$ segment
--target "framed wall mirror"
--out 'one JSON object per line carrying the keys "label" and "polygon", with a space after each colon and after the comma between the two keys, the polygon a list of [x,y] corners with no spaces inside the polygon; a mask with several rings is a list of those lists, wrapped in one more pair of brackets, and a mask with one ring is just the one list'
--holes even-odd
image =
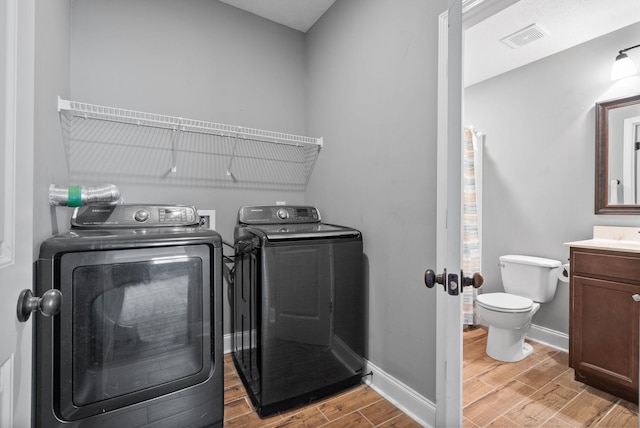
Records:
{"label": "framed wall mirror", "polygon": [[596,103],[596,146],[595,214],[640,214],[640,94],[637,95]]}

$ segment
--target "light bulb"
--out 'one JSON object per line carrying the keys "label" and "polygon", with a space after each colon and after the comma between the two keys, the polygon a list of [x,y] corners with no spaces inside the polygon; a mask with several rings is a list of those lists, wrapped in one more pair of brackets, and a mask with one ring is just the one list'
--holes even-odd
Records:
{"label": "light bulb", "polygon": [[632,60],[624,53],[620,53],[616,58],[612,68],[611,75],[611,80],[616,80],[636,74],[637,70]]}

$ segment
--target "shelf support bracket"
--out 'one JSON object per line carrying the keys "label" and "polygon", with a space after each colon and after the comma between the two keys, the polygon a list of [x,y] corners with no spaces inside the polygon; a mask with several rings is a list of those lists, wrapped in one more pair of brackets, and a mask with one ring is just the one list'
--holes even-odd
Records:
{"label": "shelf support bracket", "polygon": [[172,158],[171,165],[171,170],[170,168],[171,173],[177,173],[177,148],[180,143],[184,129],[183,125],[182,127],[183,121],[180,117],[180,127],[176,128],[173,128],[173,132],[172,145],[171,154]]}
{"label": "shelf support bracket", "polygon": [[234,143],[230,160],[226,170],[226,175],[230,177],[234,182],[238,182],[232,171],[232,167],[233,161],[235,157],[236,149],[237,149],[239,133],[236,133],[236,135],[234,139]]}

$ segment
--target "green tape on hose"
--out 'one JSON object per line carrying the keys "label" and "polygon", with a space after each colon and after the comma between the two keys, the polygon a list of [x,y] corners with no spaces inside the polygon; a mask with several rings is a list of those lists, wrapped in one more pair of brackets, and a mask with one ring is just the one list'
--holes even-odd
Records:
{"label": "green tape on hose", "polygon": [[82,186],[68,186],[68,207],[80,207],[82,204]]}

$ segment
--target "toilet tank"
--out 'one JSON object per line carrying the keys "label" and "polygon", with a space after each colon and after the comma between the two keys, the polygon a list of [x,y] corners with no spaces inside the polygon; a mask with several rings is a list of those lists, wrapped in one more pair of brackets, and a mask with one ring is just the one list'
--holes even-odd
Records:
{"label": "toilet tank", "polygon": [[503,285],[506,293],[514,294],[520,296],[529,298],[536,302],[544,303],[552,300],[555,294],[558,279],[557,272],[557,268],[561,266],[561,262],[557,260],[530,256],[518,255],[507,255],[499,257]]}

